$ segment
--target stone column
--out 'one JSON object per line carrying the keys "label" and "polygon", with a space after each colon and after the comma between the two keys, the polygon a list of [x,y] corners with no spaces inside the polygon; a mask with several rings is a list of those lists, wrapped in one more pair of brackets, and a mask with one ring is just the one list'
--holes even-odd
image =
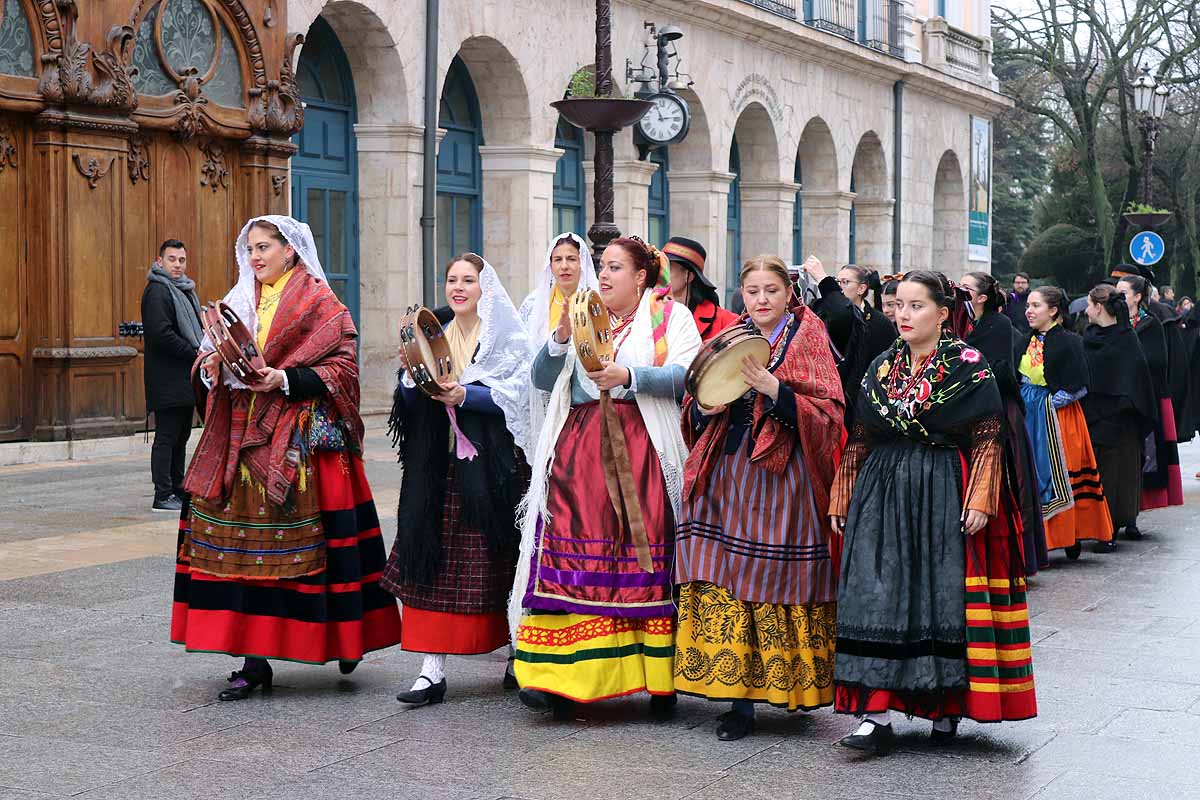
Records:
{"label": "stone column", "polygon": [[533,275],[540,270],[545,249],[552,235],[553,207],[553,181],[556,164],[564,151],[557,148],[545,148],[528,145],[480,146],[483,177],[483,253],[498,272],[515,304],[519,305],[527,293]]}
{"label": "stone column", "polygon": [[849,213],[856,197],[856,192],[805,190],[801,192],[803,217],[802,222],[804,237],[802,259],[815,254],[831,274],[849,260]]}
{"label": "stone column", "polygon": [[[614,164],[614,221],[623,236],[635,235],[646,239],[648,231],[648,190],[657,165],[648,161],[628,160],[616,160]],[[595,171],[592,161],[587,161],[584,165],[586,196],[590,198],[593,192]],[[590,205],[588,211],[589,215],[591,211]]]}
{"label": "stone column", "polygon": [[790,181],[745,181],[740,182],[742,218],[742,252],[744,259],[763,254],[779,255],[786,263],[791,261],[793,237],[793,218],[796,192],[800,189],[800,185]]}
{"label": "stone column", "polygon": [[853,203],[855,209],[856,227],[856,264],[876,270],[883,274],[890,273],[892,260],[892,222],[894,210],[894,199],[869,199],[858,197]]}
{"label": "stone column", "polygon": [[360,347],[360,372],[363,413],[386,411],[390,406],[395,379],[398,320],[408,306],[419,303],[422,297],[421,240],[419,221],[421,210],[423,127],[415,124],[355,124],[359,178],[359,201]]}
{"label": "stone column", "polygon": [[706,248],[707,258],[705,274],[716,283],[723,297],[725,285],[727,238],[727,212],[729,189],[735,177],[733,173],[714,171],[680,171],[672,170],[670,174],[670,212],[672,233],[696,240]]}
{"label": "stone column", "polygon": [[920,63],[922,59],[920,36],[922,27],[917,17],[916,9],[912,0],[901,0],[899,7],[899,17],[898,21],[899,35],[899,43],[902,49],[902,56],[906,62]]}

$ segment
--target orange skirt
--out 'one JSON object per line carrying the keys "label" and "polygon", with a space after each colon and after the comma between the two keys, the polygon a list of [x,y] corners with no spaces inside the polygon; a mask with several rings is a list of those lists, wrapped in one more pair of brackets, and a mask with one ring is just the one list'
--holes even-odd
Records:
{"label": "orange skirt", "polygon": [[1111,541],[1113,537],[1113,526],[1084,414],[1078,401],[1057,410],[1058,421],[1075,505],[1061,511],[1045,522],[1047,546],[1050,550],[1070,547],[1083,540]]}

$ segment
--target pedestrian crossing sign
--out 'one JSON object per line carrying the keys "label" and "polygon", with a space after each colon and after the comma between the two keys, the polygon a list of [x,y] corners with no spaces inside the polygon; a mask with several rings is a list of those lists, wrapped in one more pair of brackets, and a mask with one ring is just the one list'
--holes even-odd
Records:
{"label": "pedestrian crossing sign", "polygon": [[1131,257],[1139,266],[1150,266],[1156,264],[1161,260],[1165,252],[1165,245],[1161,236],[1153,231],[1142,231],[1135,235],[1131,241],[1129,250]]}

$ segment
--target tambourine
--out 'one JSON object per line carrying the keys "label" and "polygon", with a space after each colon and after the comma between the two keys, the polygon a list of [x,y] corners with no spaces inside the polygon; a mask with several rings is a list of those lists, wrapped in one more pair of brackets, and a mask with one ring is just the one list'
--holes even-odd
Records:
{"label": "tambourine", "polygon": [[614,357],[614,344],[612,339],[611,318],[607,308],[598,292],[594,290],[580,290],[572,295],[569,311],[573,329],[573,339],[579,360],[588,372],[594,372],[603,368],[604,364],[612,361]]}
{"label": "tambourine", "polygon": [[742,324],[737,324],[725,330],[703,345],[685,375],[685,388],[704,408],[713,408],[734,402],[749,390],[749,386],[742,377],[741,371],[743,359],[749,355],[765,367],[770,360],[771,346],[766,338]]}
{"label": "tambourine", "polygon": [[442,327],[433,312],[424,307],[414,307],[400,320],[400,356],[402,364],[416,386],[432,398],[445,392],[442,384],[456,379],[451,357],[450,348]]}
{"label": "tambourine", "polygon": [[240,380],[245,383],[256,382],[259,378],[258,370],[265,368],[266,363],[258,349],[253,335],[228,305],[219,301],[210,301],[201,311],[202,327],[225,366]]}

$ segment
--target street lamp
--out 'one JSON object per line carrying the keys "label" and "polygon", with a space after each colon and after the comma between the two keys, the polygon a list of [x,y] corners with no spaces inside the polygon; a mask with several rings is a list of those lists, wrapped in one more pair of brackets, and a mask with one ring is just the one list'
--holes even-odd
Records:
{"label": "street lamp", "polygon": [[1143,67],[1142,72],[1133,83],[1134,107],[1138,117],[1138,125],[1142,135],[1145,158],[1143,164],[1143,201],[1148,207],[1152,204],[1153,158],[1156,138],[1166,111],[1170,92],[1166,85],[1158,85],[1149,67]]}

